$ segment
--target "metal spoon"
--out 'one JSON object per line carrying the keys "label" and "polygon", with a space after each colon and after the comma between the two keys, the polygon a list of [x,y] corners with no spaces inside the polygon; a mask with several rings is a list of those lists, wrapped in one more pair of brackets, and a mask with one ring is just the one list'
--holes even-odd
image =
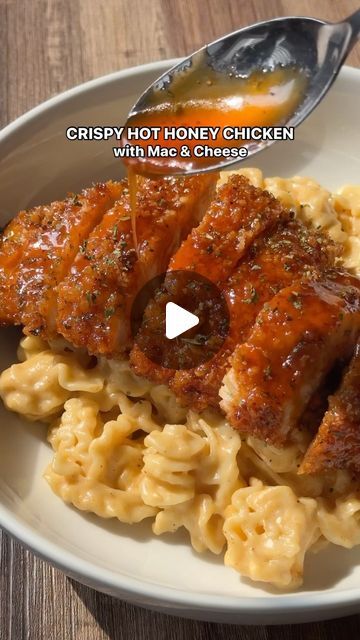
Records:
{"label": "metal spoon", "polygon": [[[279,67],[298,67],[308,76],[308,85],[302,102],[283,125],[296,127],[310,114],[323,98],[333,83],[344,61],[360,35],[360,9],[343,21],[333,24],[307,17],[286,17],[258,23],[229,34],[202,48],[172,68],[153,83],[141,96],[129,113],[129,118],[138,114],[156,104],[168,101],[172,85],[181,75],[182,81],[186,76],[186,82],[181,82],[187,89],[187,97],[191,86],[191,75],[196,72],[196,78],[203,73],[209,72],[209,68],[218,73],[246,78],[256,71],[272,71]],[[200,169],[179,169],[178,173],[190,174],[220,169],[240,161],[224,158],[216,165]],[[262,150],[274,142],[267,140],[250,143],[248,147],[248,157]],[[177,83],[177,100],[182,101],[179,92],[179,83]]]}

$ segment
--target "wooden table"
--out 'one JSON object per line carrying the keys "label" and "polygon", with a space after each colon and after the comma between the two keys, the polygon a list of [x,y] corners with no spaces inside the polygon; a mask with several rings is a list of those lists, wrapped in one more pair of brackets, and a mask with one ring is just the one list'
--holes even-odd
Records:
{"label": "wooden table", "polygon": [[[336,21],[356,10],[360,2],[353,0],[218,0],[0,0],[0,125],[4,126],[19,115],[53,95],[79,83],[116,70],[141,63],[184,55],[225,33],[257,21],[284,15],[312,15],[323,19]],[[126,604],[77,584],[33,555],[0,531],[1,576],[0,589],[0,640],[95,640],[106,639],[163,640],[185,638],[190,640],[221,639],[267,639],[304,638],[320,640],[360,636],[360,615],[330,622],[282,627],[242,627],[187,621],[154,613]],[[360,44],[349,57],[348,64],[360,66]]]}

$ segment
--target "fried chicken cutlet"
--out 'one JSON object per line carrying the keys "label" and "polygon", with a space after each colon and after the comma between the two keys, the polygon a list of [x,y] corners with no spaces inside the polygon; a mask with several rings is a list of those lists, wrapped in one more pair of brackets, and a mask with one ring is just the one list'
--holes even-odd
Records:
{"label": "fried chicken cutlet", "polygon": [[311,474],[325,471],[346,469],[356,473],[360,473],[360,344],[358,343],[353,357],[336,392],[329,397],[329,404],[316,435],[309,447],[299,470],[300,473]]}
{"label": "fried chicken cutlet", "polygon": [[217,178],[216,173],[207,176],[176,179],[151,180],[143,178],[139,179],[137,203],[137,222],[139,241],[139,257],[133,245],[131,227],[129,193],[127,180],[96,185],[62,201],[20,212],[7,226],[0,240],[0,324],[22,324],[25,334],[38,335],[48,341],[60,334],[76,346],[84,346],[91,353],[115,357],[130,347],[129,309],[134,296],[145,280],[166,270],[170,257],[190,231],[201,219],[213,194]]}
{"label": "fried chicken cutlet", "polygon": [[137,293],[147,281],[166,271],[170,258],[193,227],[202,218],[211,198],[217,177],[210,173],[200,177],[158,180],[138,179],[136,219],[138,250],[134,247],[130,214],[130,205],[127,182],[122,194],[111,210],[107,211],[99,225],[95,228],[78,253],[67,276],[59,285],[57,295],[57,331],[74,345],[84,347],[92,354],[101,354],[107,357],[117,357],[124,354],[132,345],[130,318],[132,304]]}
{"label": "fried chicken cutlet", "polygon": [[246,340],[262,307],[281,289],[300,277],[315,279],[326,268],[333,265],[336,249],[335,245],[320,233],[312,231],[299,221],[291,220],[279,224],[255,240],[247,253],[239,263],[230,277],[221,287],[226,298],[230,312],[230,331],[223,347],[212,359],[196,368],[176,372],[170,382],[170,386],[182,403],[198,410],[202,410],[208,406],[218,407],[220,401],[219,390],[224,376],[229,366],[229,358],[238,344]]}
{"label": "fried chicken cutlet", "polygon": [[[169,271],[192,271],[218,285],[227,280],[234,270],[239,261],[243,258],[254,241],[266,231],[274,227],[280,222],[290,219],[290,213],[269,193],[251,186],[244,176],[235,175],[219,188],[211,205],[201,222],[190,234],[170,261]],[[130,355],[130,361],[136,373],[157,382],[170,382],[176,371],[154,364],[135,343]],[[145,313],[147,321],[138,333],[142,340],[142,332],[148,331],[155,336],[159,330],[159,325],[162,321],[160,310],[165,308],[166,302],[172,300],[172,279],[167,290],[166,280],[156,299],[150,301]]]}
{"label": "fried chicken cutlet", "polygon": [[319,280],[312,282],[299,281],[283,289],[264,305],[246,342],[237,346],[231,358],[231,368],[225,376],[220,390],[221,406],[232,426],[276,446],[282,446],[287,443],[292,431],[310,399],[338,358],[350,358],[360,334],[360,280],[340,272],[328,272]]}

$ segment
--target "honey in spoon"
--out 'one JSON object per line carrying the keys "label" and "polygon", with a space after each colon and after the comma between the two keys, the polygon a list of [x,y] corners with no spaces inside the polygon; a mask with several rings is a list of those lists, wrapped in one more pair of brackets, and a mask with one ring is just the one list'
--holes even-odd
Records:
{"label": "honey in spoon", "polygon": [[[272,71],[252,73],[248,78],[239,78],[223,75],[209,68],[206,76],[198,77],[196,71],[189,74],[185,73],[171,82],[171,89],[154,92],[153,103],[147,108],[130,116],[126,123],[122,140],[123,145],[135,145],[143,149],[143,157],[126,157],[124,161],[129,171],[129,185],[131,196],[132,226],[135,246],[137,250],[136,233],[136,173],[155,178],[166,175],[185,174],[189,171],[211,170],[212,166],[219,164],[219,156],[211,155],[194,156],[195,147],[206,144],[211,149],[237,149],[250,144],[251,140],[226,139],[223,134],[225,127],[251,127],[280,126],[285,124],[304,99],[307,83],[307,76],[297,67],[279,68]],[[216,139],[204,140],[197,138],[178,140],[165,137],[164,127],[207,127],[220,128]],[[133,140],[128,134],[129,130],[136,127],[159,127],[157,138],[151,137],[146,140]],[[149,157],[149,147],[158,146],[163,149],[174,148],[176,153],[175,157],[165,156]],[[181,157],[180,152],[184,143],[189,149],[190,157]]]}

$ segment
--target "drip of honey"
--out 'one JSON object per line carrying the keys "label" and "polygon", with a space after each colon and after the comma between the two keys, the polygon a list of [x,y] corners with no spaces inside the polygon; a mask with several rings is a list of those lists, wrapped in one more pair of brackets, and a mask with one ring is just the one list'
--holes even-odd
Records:
{"label": "drip of honey", "polygon": [[[154,177],[196,170],[210,169],[220,161],[219,157],[195,157],[192,153],[196,145],[207,145],[208,147],[237,148],[251,143],[251,141],[225,139],[221,132],[224,127],[256,127],[285,125],[304,99],[307,85],[307,76],[298,68],[279,68],[269,72],[255,72],[247,78],[237,78],[218,73],[209,68],[205,75],[203,66],[200,72],[195,69],[188,70],[171,82],[170,89],[154,92],[150,107],[131,116],[126,123],[121,144],[137,145],[144,149],[145,157],[127,157],[124,161],[129,171],[129,184],[131,200],[131,212],[134,243],[137,248],[136,228],[136,174]],[[220,134],[217,139],[165,140],[163,131],[163,127],[220,127]],[[185,143],[190,150],[191,158],[182,158],[179,154],[175,157],[148,157],[148,147],[158,145],[163,148],[174,147],[179,151]],[[158,139],[138,140],[128,139],[127,132],[129,127],[157,127],[161,127]]]}
{"label": "drip of honey", "polygon": [[134,246],[138,259],[139,257],[138,242],[136,226],[137,197],[138,178],[137,174],[130,166],[127,171],[129,190],[130,209],[131,225]]}

